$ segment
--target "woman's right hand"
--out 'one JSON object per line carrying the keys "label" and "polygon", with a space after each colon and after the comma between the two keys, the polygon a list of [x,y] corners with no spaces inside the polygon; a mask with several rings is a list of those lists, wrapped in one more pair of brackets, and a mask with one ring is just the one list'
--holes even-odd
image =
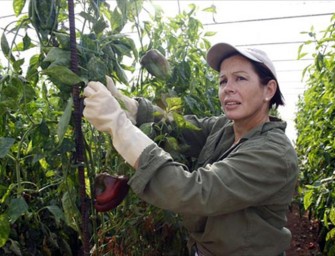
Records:
{"label": "woman's right hand", "polygon": [[117,89],[111,77],[107,76],[106,75],[107,87],[108,89],[115,98],[119,101],[121,106],[129,119],[134,125],[136,125],[136,121],[138,108],[139,103],[134,99],[124,95]]}

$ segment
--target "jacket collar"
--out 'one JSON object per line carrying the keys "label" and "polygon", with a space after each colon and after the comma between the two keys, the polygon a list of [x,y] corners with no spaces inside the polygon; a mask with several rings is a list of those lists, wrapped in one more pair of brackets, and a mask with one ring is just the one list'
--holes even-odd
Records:
{"label": "jacket collar", "polygon": [[267,122],[260,125],[256,127],[250,131],[244,136],[241,139],[241,141],[243,141],[255,136],[255,135],[264,133],[274,129],[279,129],[285,132],[287,125],[287,123],[276,117],[270,116],[270,122]]}

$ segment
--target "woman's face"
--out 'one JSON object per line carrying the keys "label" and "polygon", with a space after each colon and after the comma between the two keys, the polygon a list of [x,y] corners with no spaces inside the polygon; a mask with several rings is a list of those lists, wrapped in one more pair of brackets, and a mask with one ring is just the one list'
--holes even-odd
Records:
{"label": "woman's face", "polygon": [[224,60],[221,64],[220,70],[219,87],[219,97],[223,111],[228,118],[235,121],[233,123],[247,123],[249,126],[254,124],[256,125],[260,122],[264,122],[264,119],[268,118],[268,112],[269,102],[274,92],[272,92],[272,86],[265,86],[261,84],[258,75],[254,70],[250,61],[244,57],[239,55],[235,55]]}

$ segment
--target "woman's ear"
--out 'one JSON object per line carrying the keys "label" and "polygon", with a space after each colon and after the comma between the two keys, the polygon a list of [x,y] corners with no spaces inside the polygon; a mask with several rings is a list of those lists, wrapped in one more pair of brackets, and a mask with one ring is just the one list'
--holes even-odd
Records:
{"label": "woman's ear", "polygon": [[276,80],[273,79],[268,82],[267,86],[265,86],[265,100],[267,101],[271,100],[274,95],[275,95],[277,88],[278,85],[277,84]]}

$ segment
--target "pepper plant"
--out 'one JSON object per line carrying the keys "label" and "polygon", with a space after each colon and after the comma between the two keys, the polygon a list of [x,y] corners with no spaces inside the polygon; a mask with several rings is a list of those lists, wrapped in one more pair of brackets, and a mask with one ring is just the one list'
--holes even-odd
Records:
{"label": "pepper plant", "polygon": [[335,139],[334,135],[335,115],[335,107],[334,103],[335,97],[335,53],[334,49],[335,43],[335,16],[333,15],[331,20],[331,24],[326,28],[322,34],[318,34],[312,29],[308,34],[312,38],[299,48],[299,58],[304,57],[307,53],[304,52],[304,47],[310,46],[314,46],[314,52],[311,54],[315,61],[305,69],[306,85],[307,87],[303,95],[299,100],[298,107],[298,112],[295,121],[298,133],[296,144],[296,149],[299,157],[301,172],[299,194],[304,209],[309,211],[311,216],[320,221],[320,234],[319,238],[320,246],[326,255],[335,255],[335,210],[334,206],[335,198],[334,176],[335,156]]}
{"label": "pepper plant", "polygon": [[[83,251],[83,237],[82,226],[87,224],[90,236],[90,255],[168,255],[187,255],[185,244],[187,238],[177,214],[148,205],[130,192],[121,205],[108,213],[96,213],[93,206],[94,175],[103,172],[122,174],[130,176],[133,171],[118,155],[112,147],[111,138],[95,130],[84,120],[82,128],[85,139],[85,160],[82,164],[75,161],[76,135],[74,129],[72,87],[78,83],[81,90],[89,80],[96,80],[105,83],[105,75],[111,76],[127,95],[149,98],[174,117],[175,127],[164,121],[154,127],[153,139],[162,145],[176,157],[182,159],[182,146],[178,140],[178,129],[195,128],[183,121],[182,115],[195,113],[200,116],[220,113],[217,97],[216,77],[207,67],[204,57],[210,44],[207,38],[213,33],[203,31],[202,25],[195,17],[197,10],[196,5],[190,5],[189,10],[181,12],[174,18],[166,18],[162,10],[156,9],[146,21],[140,14],[146,10],[143,6],[150,3],[146,1],[118,0],[113,8],[105,1],[75,1],[76,18],[76,49],[71,49],[67,0],[13,0],[13,8],[18,20],[7,25],[1,37],[1,51],[6,60],[0,67],[0,243],[0,255],[76,255]],[[156,49],[166,58],[171,68],[171,76],[164,78],[154,76],[140,65],[140,60],[150,49]],[[80,206],[82,202],[79,193],[80,184],[77,167],[83,164],[85,169],[86,199],[89,207],[83,212]],[[79,57],[78,74],[70,70],[71,51],[76,51]],[[175,136],[167,137],[164,129],[173,129],[177,131]],[[133,29],[138,38],[134,39],[124,30]],[[82,214],[88,214],[89,223],[82,223]],[[216,12],[213,6],[203,11]],[[33,50],[34,54],[29,57],[24,56]],[[22,12],[27,7],[28,13]]]}

